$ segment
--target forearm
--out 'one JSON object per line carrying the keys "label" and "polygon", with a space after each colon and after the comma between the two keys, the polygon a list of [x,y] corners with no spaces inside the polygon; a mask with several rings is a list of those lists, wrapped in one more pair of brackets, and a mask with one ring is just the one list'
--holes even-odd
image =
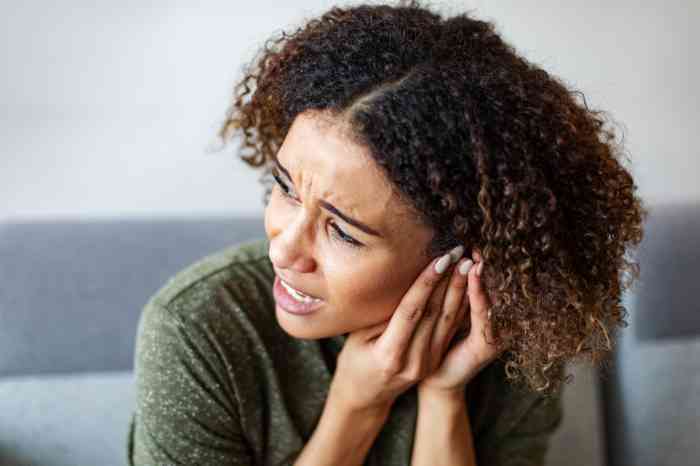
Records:
{"label": "forearm", "polygon": [[388,417],[390,406],[383,409],[370,409],[363,411],[351,410],[346,408],[340,399],[334,397],[331,391],[326,402],[320,419],[309,441],[295,461],[294,466],[358,466],[362,465],[369,450]]}
{"label": "forearm", "polygon": [[446,396],[429,393],[423,393],[419,391],[418,404],[418,414],[412,455],[411,466],[476,466],[476,456],[466,402],[463,393],[451,396]]}

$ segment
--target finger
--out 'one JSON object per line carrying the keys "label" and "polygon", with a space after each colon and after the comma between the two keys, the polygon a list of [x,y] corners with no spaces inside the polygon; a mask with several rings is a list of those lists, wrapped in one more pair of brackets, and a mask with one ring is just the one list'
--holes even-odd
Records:
{"label": "finger", "polygon": [[459,331],[462,336],[468,336],[471,330],[471,309],[469,301],[468,289],[464,296],[464,299],[462,305],[462,314],[460,318],[460,324]]}
{"label": "finger", "polygon": [[483,274],[484,261],[482,260],[472,267],[468,275],[468,291],[470,311],[471,325],[472,329],[470,333],[477,332],[476,335],[483,336],[487,342],[493,341],[492,329],[488,316],[488,312],[490,305],[484,289],[481,277]]}
{"label": "finger", "polygon": [[482,282],[484,264],[483,260],[474,265],[468,273],[467,308],[467,318],[469,322],[469,332],[467,338],[454,346],[458,347],[455,357],[466,362],[467,366],[471,366],[476,374],[497,357],[503,350],[493,344],[492,324],[487,315],[491,305]]}
{"label": "finger", "polygon": [[[483,300],[486,304],[486,312],[479,315],[480,319],[483,325],[482,329],[487,336],[489,342],[493,340],[493,316],[489,316],[489,312],[492,308],[491,303],[486,292],[486,290],[483,286],[483,274],[484,262],[481,255],[477,249],[473,253],[474,257],[478,258],[478,262],[482,265],[476,270],[477,286],[479,290],[478,294],[481,294]],[[511,330],[507,332],[501,333],[501,337],[504,341],[507,347],[511,344],[514,334]]]}
{"label": "finger", "polygon": [[468,295],[465,291],[462,302],[460,304],[460,308],[457,319],[457,322],[453,329],[447,337],[447,348],[443,351],[446,352],[450,350],[464,339],[468,337],[471,329],[469,299]]}
{"label": "finger", "polygon": [[449,252],[451,259],[450,265],[443,275],[443,279],[438,284],[436,288],[432,292],[427,305],[426,314],[436,312],[440,313],[443,309],[443,303],[446,292],[448,288],[450,279],[454,269],[452,266],[458,262],[462,256],[465,248],[461,245],[458,245]]}
{"label": "finger", "polygon": [[436,364],[442,359],[444,350],[452,337],[460,325],[460,318],[464,311],[464,303],[466,299],[467,273],[473,262],[469,259],[462,259],[454,269],[441,307],[443,307],[440,318],[436,324],[432,337],[430,354],[432,355],[433,363]]}
{"label": "finger", "polygon": [[445,272],[451,261],[451,257],[449,253],[434,260],[424,269],[404,295],[392,316],[388,326],[376,342],[381,352],[387,356],[401,359],[407,348],[415,330],[423,315],[427,302],[433,291],[443,277]]}
{"label": "finger", "polygon": [[450,266],[443,279],[432,293],[426,306],[425,314],[419,323],[408,348],[406,359],[404,366],[407,372],[423,372],[430,366],[432,357],[431,342],[437,322],[441,319],[442,313],[442,303],[450,282],[450,278],[453,273],[454,267]]}
{"label": "finger", "polygon": [[463,245],[459,245],[450,251],[451,261],[449,268],[444,274],[443,278],[432,292],[427,304],[425,314],[417,329],[409,346],[406,362],[404,366],[407,372],[418,372],[422,373],[431,366],[431,362],[432,354],[430,346],[435,327],[442,315],[444,298],[449,287],[449,284],[454,271],[454,265],[458,262],[464,251]]}
{"label": "finger", "polygon": [[479,250],[475,248],[472,252],[472,258],[474,263],[477,264],[481,262],[482,262],[482,256]]}
{"label": "finger", "polygon": [[433,290],[427,302],[424,317],[435,317],[442,312],[442,305],[454,268],[451,264],[445,272],[443,277]]}

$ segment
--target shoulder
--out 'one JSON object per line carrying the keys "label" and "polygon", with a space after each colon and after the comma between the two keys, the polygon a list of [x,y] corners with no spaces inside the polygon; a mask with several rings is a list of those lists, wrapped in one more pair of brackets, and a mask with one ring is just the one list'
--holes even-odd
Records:
{"label": "shoulder", "polygon": [[235,244],[214,252],[186,266],[172,276],[152,295],[143,308],[139,321],[137,335],[137,358],[148,349],[147,341],[159,346],[167,344],[181,346],[206,341],[208,345],[234,347],[242,351],[246,345],[245,341],[260,329],[272,326],[275,317],[271,291],[274,273],[268,257],[268,239],[262,238]]}
{"label": "shoulder", "polygon": [[166,281],[150,298],[149,302],[175,313],[183,314],[200,307],[225,288],[237,297],[242,299],[241,291],[255,294],[257,288],[268,286],[275,277],[268,256],[268,238],[259,238],[231,245],[207,255],[181,269]]}
{"label": "shoulder", "polygon": [[264,319],[275,318],[267,310],[269,300],[264,295],[271,271],[267,258],[267,241],[260,239],[236,244],[212,253],[185,267],[170,278],[148,301],[142,311],[137,333],[134,366],[136,385],[136,408],[130,440],[129,453],[133,464],[171,464],[176,457],[184,464],[222,464],[236,458],[236,464],[251,464],[249,440],[246,434],[251,424],[249,406],[256,407],[260,404],[241,404],[239,400],[247,400],[247,393],[257,393],[261,381],[255,378],[256,370],[251,364],[241,364],[241,360],[252,361],[257,347],[265,346],[258,337],[257,327],[263,324],[253,321],[249,316]]}
{"label": "shoulder", "polygon": [[[146,303],[142,310],[137,329],[135,352],[135,370],[144,386],[163,386],[162,379],[178,374],[172,381],[172,391],[181,390],[178,381],[195,380],[219,380],[229,378],[236,361],[250,356],[255,350],[269,344],[259,336],[267,333],[265,329],[273,327],[274,307],[270,310],[272,280],[274,275],[267,256],[267,239],[258,239],[232,245],[208,255],[182,269],[165,282]],[[245,377],[246,365],[237,368],[236,377]]]}

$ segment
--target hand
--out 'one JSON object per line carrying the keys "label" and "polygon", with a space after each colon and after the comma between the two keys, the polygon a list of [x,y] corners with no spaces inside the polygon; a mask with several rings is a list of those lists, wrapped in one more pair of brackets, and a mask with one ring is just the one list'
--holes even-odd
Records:
{"label": "hand", "polygon": [[479,253],[473,252],[474,266],[469,270],[467,290],[462,307],[466,309],[467,317],[470,321],[468,336],[456,341],[443,358],[444,347],[452,338],[451,332],[447,325],[438,325],[433,336],[430,353],[432,358],[431,366],[439,365],[436,371],[427,376],[420,382],[418,389],[421,393],[458,394],[463,395],[465,387],[476,374],[501,354],[504,350],[492,344],[493,338],[491,323],[488,314],[490,303],[482,284],[481,278],[479,274],[483,268],[483,262]]}
{"label": "hand", "polygon": [[[387,409],[398,396],[435,369],[430,364],[431,337],[436,323],[440,329],[445,325],[456,327],[455,323],[463,320],[460,310],[466,284],[466,277],[457,273],[447,273],[462,254],[463,246],[458,246],[449,253],[431,262],[420,274],[405,294],[389,320],[370,327],[366,327],[350,333],[338,357],[336,369],[331,385],[331,394],[340,400],[347,409],[365,411],[372,408]],[[436,271],[436,265],[442,266],[442,272]]]}

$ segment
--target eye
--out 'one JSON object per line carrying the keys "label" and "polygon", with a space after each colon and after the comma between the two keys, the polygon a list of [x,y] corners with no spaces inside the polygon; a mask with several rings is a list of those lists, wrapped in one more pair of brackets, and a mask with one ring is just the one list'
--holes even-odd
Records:
{"label": "eye", "polygon": [[283,192],[283,195],[289,198],[293,198],[294,197],[289,194],[290,190],[286,183],[284,183],[278,175],[276,168],[273,168],[272,172],[272,176],[273,176],[277,184],[279,185]]}
{"label": "eye", "polygon": [[350,247],[354,247],[358,248],[363,246],[363,244],[356,240],[352,237],[344,233],[335,223],[331,223],[331,226],[335,232],[334,236],[350,246]]}
{"label": "eye", "polygon": [[[358,241],[351,236],[347,234],[334,223],[330,223],[334,231],[333,236],[347,245],[354,248],[358,248],[364,246],[364,244]],[[272,167],[272,175],[276,182],[282,190],[284,196],[290,199],[296,200],[290,193],[289,186],[280,178],[276,167]]]}

